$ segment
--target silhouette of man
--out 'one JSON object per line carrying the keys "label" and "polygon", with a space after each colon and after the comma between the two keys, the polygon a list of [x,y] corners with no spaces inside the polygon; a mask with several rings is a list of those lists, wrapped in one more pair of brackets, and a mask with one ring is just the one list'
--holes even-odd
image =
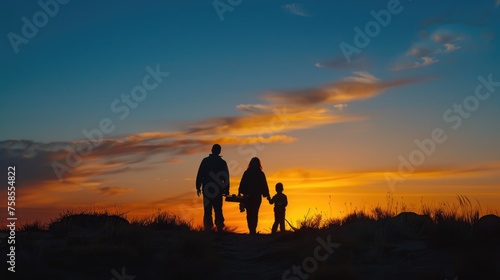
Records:
{"label": "silhouette of man", "polygon": [[224,227],[224,219],[222,211],[223,197],[222,199],[223,194],[228,195],[229,193],[229,173],[227,163],[220,157],[221,147],[219,144],[214,144],[211,151],[212,153],[207,157],[203,159],[199,167],[196,180],[196,187],[198,196],[203,192],[204,213],[203,221],[205,230],[212,230],[213,226],[212,213],[212,208],[215,214],[215,224],[218,231],[222,231]]}

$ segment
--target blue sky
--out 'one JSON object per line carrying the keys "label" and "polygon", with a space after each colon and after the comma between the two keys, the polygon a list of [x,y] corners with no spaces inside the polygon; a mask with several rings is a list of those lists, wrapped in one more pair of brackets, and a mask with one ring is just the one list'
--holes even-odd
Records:
{"label": "blue sky", "polygon": [[[5,35],[0,44],[2,95],[0,129],[4,164],[15,162],[26,165],[26,173],[38,166],[49,173],[51,160],[64,160],[63,147],[84,139],[82,130],[97,129],[102,118],[109,118],[117,128],[106,139],[110,140],[108,149],[101,145],[84,165],[94,161],[106,164],[102,169],[111,173],[87,172],[75,177],[83,192],[117,190],[101,203],[128,202],[124,197],[138,193],[128,180],[144,181],[164,176],[181,187],[161,194],[166,197],[186,192],[192,186],[186,183],[213,141],[223,141],[227,159],[233,159],[241,166],[246,165],[248,155],[237,149],[249,141],[261,141],[266,148],[255,152],[269,165],[269,171],[280,175],[281,170],[298,168],[344,172],[382,171],[398,169],[398,155],[408,155],[415,147],[414,140],[429,137],[432,130],[439,127],[445,130],[449,138],[419,170],[480,169],[495,166],[500,160],[500,131],[497,123],[500,105],[499,88],[455,131],[443,119],[443,113],[474,93],[480,75],[499,81],[498,63],[500,59],[498,34],[500,30],[498,1],[253,1],[245,0],[219,16],[214,4],[228,1],[70,1],[66,4],[58,4],[58,10],[27,44],[20,44],[16,54],[7,34],[22,35],[23,16],[32,22],[35,14],[43,9],[35,1],[10,1],[2,3],[0,33]],[[157,67],[170,74],[122,121],[111,108],[112,102],[141,84],[149,66]],[[339,46],[342,42],[354,45],[355,27],[363,29],[374,19],[371,13],[389,9],[387,5],[396,5],[400,9],[360,53],[349,65]],[[294,115],[283,131],[273,131],[267,140],[253,140],[273,116],[272,110],[285,107]],[[30,190],[55,179],[53,175],[30,176]],[[17,150],[10,144],[24,139],[30,143]],[[497,183],[497,177],[484,184],[490,189]],[[119,167],[132,171],[122,172],[109,162],[120,162]],[[34,157],[31,165],[24,161],[27,157]],[[380,189],[387,190],[384,181],[379,183]],[[125,156],[129,143],[133,149]],[[235,181],[242,174],[234,173]]]}
{"label": "blue sky", "polygon": [[[106,114],[110,103],[122,93],[130,90],[141,76],[146,65],[159,64],[173,75],[154,95],[154,99],[143,103],[136,114],[132,115],[127,124],[144,121],[178,121],[203,118],[216,110],[223,115],[235,114],[234,108],[238,103],[258,102],[258,94],[271,90],[314,86],[327,83],[346,75],[347,71],[331,71],[315,68],[314,64],[340,55],[339,43],[343,41],[353,44],[354,26],[362,27],[373,18],[368,11],[386,8],[388,1],[354,1],[349,4],[324,1],[293,3],[278,1],[266,4],[244,1],[231,12],[224,13],[224,21],[220,21],[211,1],[167,1],[144,4],[131,1],[113,1],[86,3],[73,1],[61,6],[59,11],[27,45],[20,45],[20,53],[15,56],[7,39],[2,41],[2,55],[5,67],[2,82],[7,99],[1,109],[13,119],[3,123],[9,138],[21,138],[45,141],[70,140],[79,137],[78,131],[68,130],[74,122],[84,120],[91,126]],[[390,72],[391,64],[417,41],[419,31],[432,32],[442,27],[430,26],[422,28],[426,20],[443,17],[442,22],[451,22],[444,27],[467,34],[472,42],[464,42],[463,51],[470,55],[451,54],[434,67],[418,75],[456,77],[457,88],[464,88],[465,78],[473,79],[477,74],[494,71],[496,39],[487,44],[472,41],[480,38],[480,33],[494,32],[499,19],[491,16],[496,12],[493,1],[483,1],[480,5],[469,1],[434,4],[404,1],[400,4],[403,12],[392,16],[390,24],[381,30],[362,53],[374,62],[369,72],[380,78],[409,74]],[[41,8],[35,3],[11,2],[4,9],[4,32],[20,33],[22,16],[30,17]],[[302,9],[309,16],[298,16],[286,11],[285,5],[294,5]],[[205,97],[212,102],[190,102],[199,96]],[[484,13],[490,13],[490,17],[484,20],[489,25],[481,26]],[[450,96],[453,92],[447,82],[445,89]],[[29,122],[33,116],[43,122]],[[477,26],[462,23],[478,21]],[[186,109],[194,112],[185,115]]]}

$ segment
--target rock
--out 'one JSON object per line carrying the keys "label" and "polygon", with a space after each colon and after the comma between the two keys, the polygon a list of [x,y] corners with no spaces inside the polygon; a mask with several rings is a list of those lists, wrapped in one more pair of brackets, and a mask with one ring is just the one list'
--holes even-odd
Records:
{"label": "rock", "polygon": [[473,225],[473,229],[474,237],[478,240],[486,240],[490,241],[493,240],[500,241],[500,217],[495,215],[491,214],[490,215],[486,215],[482,217]]}
{"label": "rock", "polygon": [[423,239],[427,238],[430,234],[433,226],[433,221],[429,216],[425,215],[420,215],[413,212],[402,212],[390,220],[388,228],[390,235],[395,238],[412,239]]}

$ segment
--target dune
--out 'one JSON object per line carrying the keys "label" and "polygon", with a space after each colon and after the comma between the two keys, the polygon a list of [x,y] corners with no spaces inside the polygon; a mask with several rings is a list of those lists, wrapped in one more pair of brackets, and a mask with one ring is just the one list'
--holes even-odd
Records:
{"label": "dune", "polygon": [[[500,216],[486,215],[471,223],[450,220],[440,221],[427,216],[409,212],[395,216],[376,219],[357,214],[338,221],[332,221],[316,227],[304,226],[297,230],[274,234],[261,234],[249,235],[229,231],[221,233],[203,231],[191,228],[169,216],[160,216],[155,219],[130,222],[116,215],[67,215],[55,220],[46,228],[29,228],[18,232],[16,244],[16,269],[15,276],[4,267],[2,279],[128,279],[355,279],[500,279]],[[0,245],[0,253],[5,256],[9,247],[3,241]]]}

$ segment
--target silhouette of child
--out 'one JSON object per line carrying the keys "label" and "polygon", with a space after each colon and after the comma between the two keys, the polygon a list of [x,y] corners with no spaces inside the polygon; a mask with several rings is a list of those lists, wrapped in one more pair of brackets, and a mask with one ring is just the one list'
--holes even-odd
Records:
{"label": "silhouette of child", "polygon": [[276,233],[277,232],[278,224],[280,227],[280,231],[283,232],[285,231],[285,215],[286,207],[288,203],[287,201],[287,197],[283,192],[284,188],[282,183],[277,183],[275,187],[277,194],[275,195],[271,198],[269,197],[267,198],[270,204],[274,204],[274,211],[275,221],[272,228],[272,233]]}

